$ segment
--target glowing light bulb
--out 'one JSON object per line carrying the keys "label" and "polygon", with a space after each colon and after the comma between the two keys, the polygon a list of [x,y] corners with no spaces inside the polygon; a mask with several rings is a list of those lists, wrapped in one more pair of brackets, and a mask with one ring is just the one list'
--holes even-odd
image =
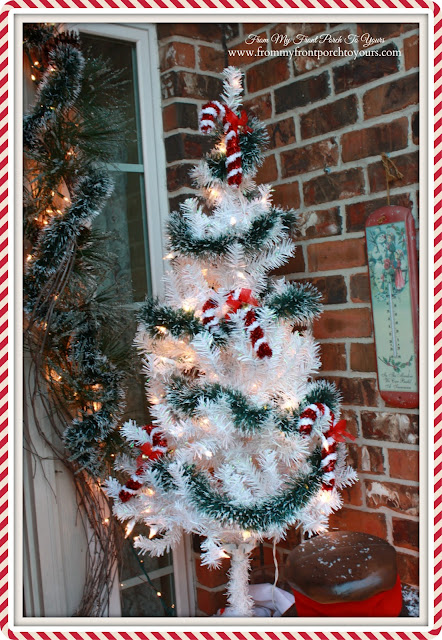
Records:
{"label": "glowing light bulb", "polygon": [[54,211],[50,208],[47,208],[45,211],[47,212],[45,213],[52,214],[53,212]]}
{"label": "glowing light bulb", "polygon": [[47,220],[43,220],[43,225],[48,225],[48,221]]}
{"label": "glowing light bulb", "polygon": [[238,271],[237,274],[238,277],[242,279],[246,279],[246,277],[244,273],[240,271]]}
{"label": "glowing light bulb", "polygon": [[331,491],[321,490],[319,494],[318,495],[319,500],[324,504],[330,503],[332,498],[331,493]]}
{"label": "glowing light bulb", "polygon": [[110,518],[105,518],[102,522],[102,524],[108,524],[110,520],[108,519]]}
{"label": "glowing light bulb", "polygon": [[27,254],[26,261],[28,262],[32,259],[32,255],[30,253],[28,256]]}
{"label": "glowing light bulb", "polygon": [[167,328],[163,326],[156,326],[157,331],[163,334],[164,336],[167,332]]}
{"label": "glowing light bulb", "polygon": [[158,590],[156,595],[159,597],[161,597],[162,593],[159,591]]}
{"label": "glowing light bulb", "polygon": [[207,275],[208,271],[208,270],[209,269],[205,268],[201,270],[202,275],[205,276]]}
{"label": "glowing light bulb", "polygon": [[33,64],[36,68],[37,67],[40,65],[39,61],[34,61]]}
{"label": "glowing light bulb", "polygon": [[69,198],[65,196],[64,198],[63,196],[63,200],[66,202],[70,203],[70,199]]}
{"label": "glowing light bulb", "polygon": [[151,496],[155,495],[155,491],[153,489],[149,488],[147,490],[147,494]]}
{"label": "glowing light bulb", "polygon": [[149,539],[151,539],[155,537],[158,531],[159,530],[155,527],[150,527],[149,535]]}
{"label": "glowing light bulb", "polygon": [[125,538],[127,538],[131,533],[135,525],[135,520],[131,520],[126,526],[125,531]]}
{"label": "glowing light bulb", "polygon": [[31,79],[32,81],[36,81],[36,76],[33,74],[31,74]]}
{"label": "glowing light bulb", "polygon": [[236,225],[237,221],[235,217],[233,215],[230,219],[230,223],[232,226]]}
{"label": "glowing light bulb", "polygon": [[209,459],[213,457],[213,453],[211,451],[207,450],[205,452],[205,456]]}
{"label": "glowing light bulb", "polygon": [[250,531],[247,530],[242,532],[242,536],[244,540],[248,540],[252,535]]}
{"label": "glowing light bulb", "polygon": [[226,145],[224,141],[221,141],[218,145],[216,149],[220,154],[225,155],[226,153]]}
{"label": "glowing light bulb", "polygon": [[172,252],[170,253],[168,253],[165,257],[164,255],[163,260],[172,260],[175,256],[176,255]]}

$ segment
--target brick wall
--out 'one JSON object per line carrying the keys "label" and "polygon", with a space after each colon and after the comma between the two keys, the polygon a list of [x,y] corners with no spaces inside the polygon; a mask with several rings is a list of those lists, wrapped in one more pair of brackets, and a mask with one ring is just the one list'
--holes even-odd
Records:
{"label": "brick wall", "polygon": [[[391,203],[410,207],[417,221],[418,193],[418,29],[416,24],[229,24],[226,37],[230,52],[229,63],[242,67],[245,74],[245,106],[267,124],[271,142],[257,180],[274,184],[274,203],[299,208],[301,215],[297,254],[280,272],[289,280],[312,281],[324,295],[325,311],[313,328],[321,347],[323,376],[336,382],[344,397],[344,414],[357,440],[349,446],[351,463],[359,470],[360,483],[345,493],[345,507],[331,519],[331,529],[366,531],[386,538],[397,548],[402,581],[418,584],[418,411],[387,408],[377,389],[363,224],[370,213],[386,203],[386,181],[379,154],[387,152],[405,177],[391,186]],[[224,66],[223,35],[220,25],[158,25],[160,48],[168,186],[171,209],[192,191],[188,171],[209,144],[197,131],[197,111],[204,101],[218,97],[221,85],[220,72]],[[401,56],[366,57],[353,60],[342,57],[265,57],[262,50],[291,49],[270,40],[275,32],[293,38],[298,32],[310,38],[322,34],[331,34],[335,40],[348,34],[369,34],[378,41],[372,48],[390,52],[401,51]],[[209,615],[224,603],[223,588],[226,572],[210,573],[201,568],[195,551],[199,612]],[[354,49],[363,45],[326,42],[319,44],[306,43],[301,46],[325,50],[340,48]],[[280,549],[280,559],[298,539],[295,533]],[[245,44],[246,37],[252,32],[268,42]],[[265,564],[272,564],[270,545],[265,545]],[[246,49],[254,53],[245,59],[239,52]],[[253,566],[263,563],[258,550]]]}

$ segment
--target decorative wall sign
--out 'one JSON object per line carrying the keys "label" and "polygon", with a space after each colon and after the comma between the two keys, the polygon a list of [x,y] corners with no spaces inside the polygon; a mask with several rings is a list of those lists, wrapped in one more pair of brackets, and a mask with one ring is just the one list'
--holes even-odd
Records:
{"label": "decorative wall sign", "polygon": [[418,383],[418,274],[415,225],[411,212],[408,208],[396,206],[385,206],[372,213],[366,221],[366,240],[377,365],[379,391],[381,396],[388,405],[397,407],[416,408],[419,402]]}

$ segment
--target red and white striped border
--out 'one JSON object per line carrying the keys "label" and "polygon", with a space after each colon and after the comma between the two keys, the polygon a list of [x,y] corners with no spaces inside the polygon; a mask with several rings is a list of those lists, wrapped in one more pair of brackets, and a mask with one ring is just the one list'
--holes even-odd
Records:
{"label": "red and white striped border", "polygon": [[[0,18],[0,629],[6,638],[53,640],[179,640],[327,640],[406,640],[423,640],[439,635],[442,630],[442,369],[442,66],[442,14],[438,4],[419,0],[209,0],[98,0],[12,0],[1,7]],[[11,9],[29,9],[43,12],[48,9],[134,9],[171,10],[171,21],[176,18],[180,9],[250,10],[254,15],[261,9],[290,10],[371,9],[383,9],[403,11],[409,9],[429,10],[434,16],[434,117],[435,162],[434,185],[434,234],[435,238],[434,287],[435,363],[434,377],[435,453],[434,499],[434,592],[429,598],[434,598],[434,625],[430,631],[378,631],[374,625],[372,631],[289,631],[252,631],[179,631],[148,631],[144,632],[132,631],[91,631],[11,631],[8,616],[13,627],[13,612],[8,610],[8,588],[13,567],[13,559],[8,563],[8,399],[7,304],[8,284],[8,185],[7,181],[8,143],[8,91],[7,82],[9,49],[8,16]],[[292,13],[289,20],[296,21],[296,13]],[[375,12],[372,20],[382,21]],[[286,13],[280,21],[288,21]],[[430,563],[432,551],[431,547],[429,551]],[[431,206],[428,215],[431,221]]]}

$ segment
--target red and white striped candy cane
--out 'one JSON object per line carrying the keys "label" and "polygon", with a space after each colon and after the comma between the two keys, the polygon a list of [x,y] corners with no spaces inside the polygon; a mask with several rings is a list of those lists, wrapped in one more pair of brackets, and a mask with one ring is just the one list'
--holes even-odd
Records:
{"label": "red and white striped candy cane", "polygon": [[199,126],[201,133],[210,133],[215,130],[216,126],[215,121],[219,120],[224,121],[226,110],[224,105],[218,101],[211,101],[203,106],[200,113]]}
{"label": "red and white striped candy cane", "polygon": [[307,435],[311,433],[314,423],[325,415],[328,419],[331,413],[329,408],[321,403],[315,403],[309,405],[304,409],[300,415],[298,424],[300,433]]}
{"label": "red and white striped candy cane", "polygon": [[264,331],[257,321],[255,311],[251,309],[246,313],[244,322],[246,329],[252,344],[252,347],[258,358],[262,359],[266,357],[271,357],[273,352],[266,340],[264,336]]}
{"label": "red and white striped candy cane", "polygon": [[328,421],[329,427],[327,431],[322,434],[321,463],[321,468],[323,472],[322,487],[325,490],[331,491],[335,484],[335,468],[337,457],[337,442],[343,442],[346,437],[355,440],[353,436],[345,431],[346,421],[342,420],[336,423],[333,412],[327,406],[320,403],[315,403],[306,407],[300,415],[298,424],[300,433],[306,435],[310,435],[314,424],[319,419],[323,417]]}
{"label": "red and white striped candy cane", "polygon": [[205,302],[202,308],[202,322],[204,326],[208,328],[210,332],[215,333],[219,330],[219,319],[216,314],[216,310],[219,309],[219,303],[212,298]]}
{"label": "red and white striped candy cane", "polygon": [[241,127],[244,133],[252,131],[247,125],[247,114],[243,110],[240,117],[231,109],[218,101],[212,101],[203,106],[200,115],[200,120],[199,124],[201,133],[211,133],[216,127],[215,121],[221,121],[224,128],[226,148],[226,158],[227,180],[228,184],[232,186],[239,186],[242,181],[242,165],[241,150],[239,144],[239,128]]}

